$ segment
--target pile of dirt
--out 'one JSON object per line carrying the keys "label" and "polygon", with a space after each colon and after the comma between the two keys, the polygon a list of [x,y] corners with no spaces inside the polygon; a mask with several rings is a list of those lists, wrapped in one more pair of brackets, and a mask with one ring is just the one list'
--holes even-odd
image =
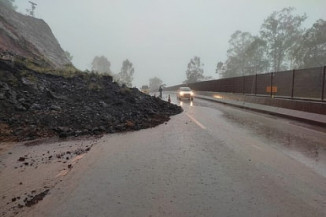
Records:
{"label": "pile of dirt", "polygon": [[48,73],[40,73],[32,70],[23,64],[20,64],[0,59],[0,141],[19,140],[30,140],[42,137],[47,137],[57,135],[61,137],[88,135],[96,135],[104,133],[111,133],[143,129],[144,128],[153,127],[168,120],[170,116],[182,112],[182,108],[178,106],[164,101],[158,98],[141,93],[138,89],[134,88],[121,87],[117,83],[113,82],[111,76],[101,76],[97,74],[80,72],[74,74],[73,76],[69,73],[64,76],[56,75]]}

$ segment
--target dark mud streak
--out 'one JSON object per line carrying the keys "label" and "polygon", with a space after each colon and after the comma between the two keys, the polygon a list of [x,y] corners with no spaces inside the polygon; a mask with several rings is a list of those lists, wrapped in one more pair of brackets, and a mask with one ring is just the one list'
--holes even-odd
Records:
{"label": "dark mud streak", "polygon": [[49,189],[46,190],[34,196],[29,200],[27,199],[25,202],[25,206],[30,207],[36,204],[40,201],[43,200],[44,197],[49,193]]}

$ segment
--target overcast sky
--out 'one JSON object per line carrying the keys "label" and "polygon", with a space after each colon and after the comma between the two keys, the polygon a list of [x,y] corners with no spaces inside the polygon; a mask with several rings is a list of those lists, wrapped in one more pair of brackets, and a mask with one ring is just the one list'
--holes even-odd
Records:
{"label": "overcast sky", "polygon": [[[258,34],[262,22],[274,11],[278,11],[285,7],[292,6],[296,8],[296,14],[306,13],[308,18],[304,26],[309,27],[319,18],[326,20],[326,0],[320,0],[31,0],[37,4],[35,16],[44,20],[48,23],[63,49],[69,51],[73,56],[73,65],[82,70],[91,68],[91,63],[94,57],[104,55],[111,63],[111,69],[115,74],[120,71],[123,60],[128,59],[134,64],[135,71],[133,85],[139,87],[144,84],[148,84],[148,79],[156,76],[160,78],[168,85],[178,84],[186,79],[185,73],[188,63],[192,57],[199,56],[204,64],[204,72],[206,76],[218,77],[215,73],[217,61],[225,61],[228,44],[231,34],[237,30],[247,31],[253,34]],[[26,15],[26,9],[30,7],[27,0],[15,0],[18,10]]]}

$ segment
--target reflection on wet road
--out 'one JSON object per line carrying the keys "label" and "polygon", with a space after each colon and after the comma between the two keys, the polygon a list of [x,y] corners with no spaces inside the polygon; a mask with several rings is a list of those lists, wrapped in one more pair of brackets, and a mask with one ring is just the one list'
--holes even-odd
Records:
{"label": "reflection on wet road", "polygon": [[285,153],[312,168],[317,172],[326,177],[326,129],[282,118],[278,118],[274,116],[262,114],[257,114],[257,113],[222,105],[217,103],[208,102],[204,100],[196,99],[196,102],[177,102],[187,111],[189,111],[189,106],[193,106],[202,107],[206,107],[216,109],[223,112],[223,118],[234,126],[239,127],[248,133],[248,136],[255,137],[265,143]]}
{"label": "reflection on wet road", "polygon": [[72,172],[65,177],[64,182],[30,212],[29,216],[146,216],[173,216],[177,217],[202,216],[263,217],[288,216],[326,216],[326,153],[325,149],[326,133],[324,129],[268,115],[253,112],[201,100],[195,98],[193,102],[187,101],[178,101],[171,94],[172,102],[181,105],[185,112],[173,117],[170,121],[157,127],[136,132],[104,136],[80,162]]}

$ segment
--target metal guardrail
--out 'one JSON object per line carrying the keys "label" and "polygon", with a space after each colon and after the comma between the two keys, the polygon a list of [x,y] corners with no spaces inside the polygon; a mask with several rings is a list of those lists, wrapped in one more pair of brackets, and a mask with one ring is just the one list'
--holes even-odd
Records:
{"label": "metal guardrail", "polygon": [[238,77],[220,79],[216,80],[205,81],[187,84],[181,84],[165,88],[165,90],[172,91],[182,86],[187,86],[196,91],[204,91],[221,92],[236,93],[259,96],[264,96],[278,98],[296,99],[307,100],[320,101],[324,102],[326,97],[325,76],[326,70],[326,66],[322,67],[303,69],[282,71]]}

